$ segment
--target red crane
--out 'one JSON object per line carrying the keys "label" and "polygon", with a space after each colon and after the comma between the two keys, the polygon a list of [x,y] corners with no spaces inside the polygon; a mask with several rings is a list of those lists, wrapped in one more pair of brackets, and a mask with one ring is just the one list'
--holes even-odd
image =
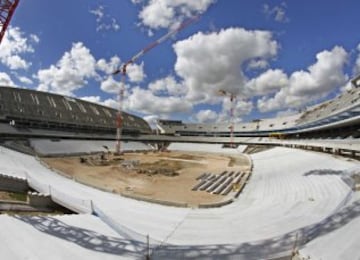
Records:
{"label": "red crane", "polygon": [[116,132],[116,147],[115,152],[120,155],[120,150],[121,146],[120,141],[121,141],[122,125],[122,112],[123,100],[125,88],[125,84],[127,69],[128,64],[132,64],[141,57],[152,49],[160,44],[169,38],[200,18],[198,16],[194,16],[180,24],[179,26],[172,30],[171,30],[166,34],[157,40],[153,42],[147,46],[139,52],[126,62],[118,69],[113,72],[113,76],[114,75],[121,73],[122,77],[121,78],[121,85],[119,91],[118,100],[119,104],[116,122],[117,131]]}
{"label": "red crane", "polygon": [[0,43],[1,43],[4,36],[6,30],[9,24],[13,14],[19,2],[19,0],[0,0],[0,24],[1,28],[0,35]]}
{"label": "red crane", "polygon": [[234,113],[236,102],[236,95],[225,90],[219,90],[218,93],[220,95],[229,97],[231,105],[230,110],[230,127],[229,125],[230,131],[230,146],[231,148],[235,148],[236,147],[234,143]]}

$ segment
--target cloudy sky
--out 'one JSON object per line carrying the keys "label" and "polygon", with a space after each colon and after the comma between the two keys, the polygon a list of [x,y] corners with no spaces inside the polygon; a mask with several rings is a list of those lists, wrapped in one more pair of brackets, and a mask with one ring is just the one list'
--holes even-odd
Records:
{"label": "cloudy sky", "polygon": [[0,85],[34,89],[72,96],[118,108],[116,100],[120,85],[120,76],[112,76],[111,73],[134,55],[190,17],[200,15],[199,19],[179,33],[153,49],[128,67],[123,108],[150,121],[157,118],[178,119],[188,122],[220,122],[229,120],[230,101],[228,97],[219,96],[218,91],[223,90],[236,96],[234,113],[237,121],[242,121],[290,114],[335,96],[348,87],[349,79],[360,72],[360,37],[357,26],[360,3],[354,0],[334,1],[319,0],[287,1],[243,0],[104,0],[100,1],[70,0],[56,1],[42,0],[21,1],[0,47]]}

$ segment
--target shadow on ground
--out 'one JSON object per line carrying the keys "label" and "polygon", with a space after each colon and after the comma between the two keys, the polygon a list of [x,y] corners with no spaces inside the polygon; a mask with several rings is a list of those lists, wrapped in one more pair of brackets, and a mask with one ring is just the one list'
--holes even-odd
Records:
{"label": "shadow on ground", "polygon": [[32,226],[38,230],[47,234],[76,244],[87,249],[110,254],[119,255],[126,255],[134,257],[138,257],[145,254],[145,244],[130,240],[107,236],[101,234],[90,230],[72,226],[52,217],[42,216],[14,216],[15,218]]}
{"label": "shadow on ground", "polygon": [[[251,259],[275,259],[289,255],[295,244],[299,247],[318,237],[329,233],[345,225],[354,219],[360,216],[360,201],[356,201],[350,205],[341,209],[337,212],[317,223],[295,230],[274,238],[240,244],[196,245],[180,245],[182,246],[164,244],[160,245],[152,245],[151,259]],[[143,259],[146,253],[146,244],[138,241],[106,236],[93,231],[68,225],[52,217],[32,216],[16,216],[16,218],[31,225],[38,230],[45,233],[74,243],[80,246],[92,250],[112,254],[127,256],[138,259]],[[241,237],[241,230],[233,232],[238,232]]]}

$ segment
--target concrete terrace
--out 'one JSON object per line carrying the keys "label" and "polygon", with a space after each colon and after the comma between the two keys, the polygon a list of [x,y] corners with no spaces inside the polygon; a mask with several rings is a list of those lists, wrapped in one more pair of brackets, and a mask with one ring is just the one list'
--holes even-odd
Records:
{"label": "concrete terrace", "polygon": [[[279,147],[252,155],[254,167],[252,176],[242,193],[234,203],[220,208],[206,209],[175,208],[133,200],[86,186],[56,174],[39,163],[36,158],[1,147],[0,154],[0,170],[2,174],[26,178],[30,186],[42,193],[50,193],[53,200],[83,214],[78,215],[40,218],[1,216],[0,227],[5,231],[1,233],[1,252],[12,259],[43,259],[56,254],[57,259],[64,259],[69,253],[90,259],[111,259],[120,257],[132,259],[143,257],[146,249],[146,237],[149,233],[152,254],[155,259],[184,258],[205,258],[228,257],[236,259],[256,259],[289,255],[296,239],[299,246],[306,245],[304,253],[314,252],[314,256],[318,256],[316,249],[324,246],[319,237],[331,235],[334,230],[347,234],[342,228],[351,225],[358,228],[359,213],[357,210],[359,201],[353,199],[354,192],[343,180],[341,174],[359,168],[359,163],[342,159],[335,159],[332,155]],[[358,257],[359,240],[351,241],[344,239],[338,241],[339,247],[346,249],[346,254]],[[41,253],[35,245],[47,243],[52,240],[55,246],[43,247]],[[94,250],[96,242],[100,247],[104,243],[101,238],[109,243],[109,248]],[[22,237],[34,238],[24,247],[18,240]],[[64,236],[56,232],[63,227],[70,236]],[[341,242],[349,246],[341,247]],[[49,231],[49,225],[55,230]],[[306,244],[310,239],[313,243]],[[104,237],[110,237],[108,242]],[[86,235],[82,241],[84,231]]]}

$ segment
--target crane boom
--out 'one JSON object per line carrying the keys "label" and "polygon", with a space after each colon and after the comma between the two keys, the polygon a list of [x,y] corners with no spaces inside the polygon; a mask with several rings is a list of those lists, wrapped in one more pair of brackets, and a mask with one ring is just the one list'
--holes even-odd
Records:
{"label": "crane boom", "polygon": [[123,107],[123,101],[125,89],[125,82],[127,67],[128,65],[133,63],[145,54],[178,32],[185,28],[192,23],[199,19],[199,16],[194,16],[181,23],[180,25],[155,41],[151,43],[143,49],[122,65],[123,66],[116,70],[111,74],[115,75],[121,73],[122,77],[121,78],[121,85],[119,90],[118,99],[118,103],[119,103],[117,116],[116,121],[116,146],[115,150],[116,154],[121,154],[121,146],[122,124],[123,120],[122,115]]}
{"label": "crane boom", "polygon": [[19,2],[19,0],[4,0],[0,1],[0,25],[1,29],[0,34],[0,44],[5,34],[7,28],[9,24],[13,14]]}
{"label": "crane boom", "polygon": [[188,26],[192,23],[199,19],[199,16],[195,16],[188,19],[183,22],[177,27],[175,29],[171,30],[166,34],[161,37],[155,41],[151,43],[139,52],[126,62],[124,63],[122,67],[114,71],[113,74],[124,73],[124,70],[126,74],[126,68],[128,65],[133,63],[141,57],[152,49],[168,39],[169,38]]}

